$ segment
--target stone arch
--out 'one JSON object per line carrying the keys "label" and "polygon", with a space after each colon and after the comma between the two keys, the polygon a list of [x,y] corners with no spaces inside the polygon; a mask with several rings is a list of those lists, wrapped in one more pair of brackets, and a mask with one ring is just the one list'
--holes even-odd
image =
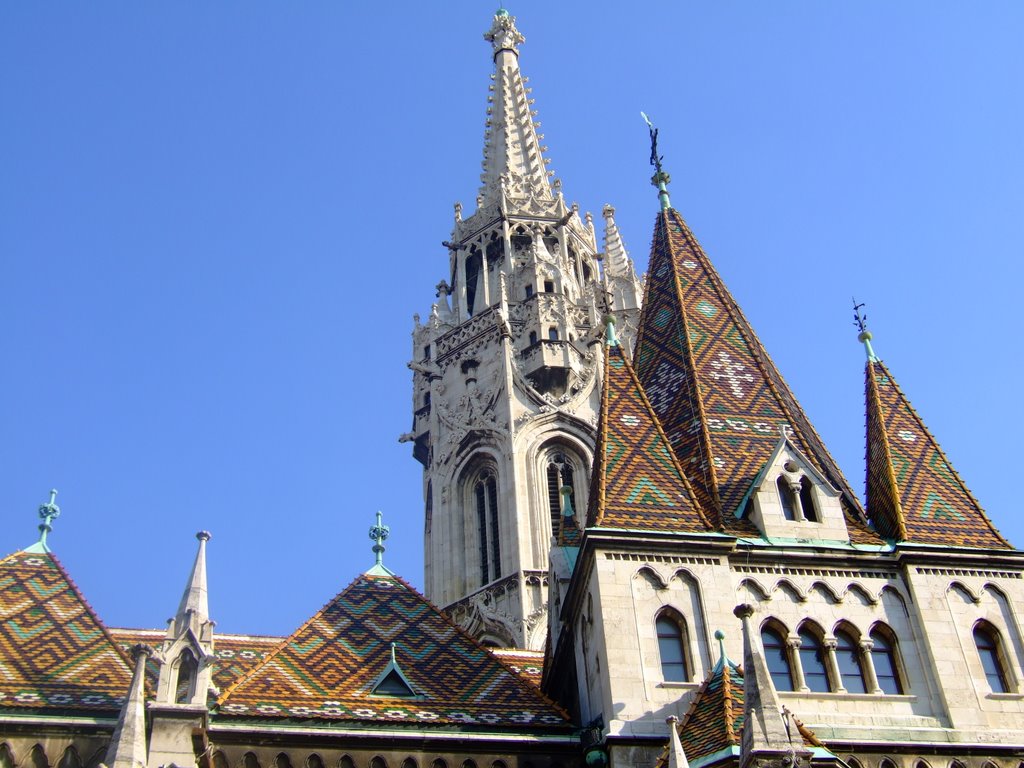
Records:
{"label": "stone arch", "polygon": [[918,758],[914,764],[914,768],[931,768],[928,762],[922,758]]}
{"label": "stone arch", "polygon": [[213,763],[213,768],[229,768],[230,764],[225,754],[221,749],[214,752],[212,761]]}
{"label": "stone arch", "polygon": [[12,751],[9,745],[5,742],[0,743],[0,768],[14,768],[15,763]]}
{"label": "stone arch", "polygon": [[379,755],[375,755],[369,762],[369,768],[388,768],[387,762],[383,756]]}
{"label": "stone arch", "polygon": [[462,764],[462,768],[477,768],[476,762],[470,758],[466,758]]}
{"label": "stone arch", "polygon": [[508,480],[500,469],[505,466],[500,457],[480,446],[460,466],[455,487],[457,515],[462,525],[461,538],[463,545],[460,551],[451,553],[451,557],[461,562],[463,567],[454,569],[463,573],[466,584],[476,587],[483,586],[497,579],[507,570],[505,561],[508,545],[501,537],[501,523],[505,510],[502,503],[507,496],[505,486]]}
{"label": "stone arch", "polygon": [[740,581],[739,590],[741,596],[745,593],[747,597],[751,598],[753,602],[767,602],[772,599],[770,593],[755,579],[748,577]]}
{"label": "stone arch", "polygon": [[439,757],[433,760],[431,764],[431,768],[448,768],[446,761]]}
{"label": "stone arch", "polygon": [[634,574],[633,579],[639,578],[644,579],[654,590],[662,590],[667,589],[669,585],[657,571],[651,565],[643,565]]}
{"label": "stone arch", "polygon": [[843,602],[843,596],[838,593],[835,589],[825,582],[820,580],[812,583],[809,590],[809,594],[817,594],[821,596],[827,604],[835,604]]}
{"label": "stone arch", "polygon": [[950,583],[946,590],[948,594],[952,594],[958,596],[966,603],[978,604],[980,601],[980,597],[964,584],[958,580]]}
{"label": "stone arch", "polygon": [[274,763],[275,768],[293,768],[291,761],[287,753],[281,752],[276,755]]}
{"label": "stone arch", "polygon": [[789,579],[783,578],[776,582],[772,590],[773,593],[777,592],[781,592],[789,597],[792,601],[802,603],[806,602],[807,598],[805,594]]}
{"label": "stone arch", "polygon": [[870,591],[858,582],[850,582],[847,586],[845,591],[846,595],[853,595],[863,606],[871,606],[877,604],[878,600]]}
{"label": "stone arch", "polygon": [[897,768],[897,764],[890,758],[886,757],[880,761],[879,768]]}
{"label": "stone arch", "polygon": [[249,751],[244,754],[239,762],[240,768],[261,768],[260,761],[254,752]]}
{"label": "stone arch", "polygon": [[81,759],[77,751],[72,744],[65,749],[58,762],[58,768],[83,768]]}
{"label": "stone arch", "polygon": [[[965,764],[961,760],[954,759],[949,763],[949,768],[967,768]],[[984,765],[987,766],[992,765],[991,762],[988,762]]]}
{"label": "stone arch", "polygon": [[338,764],[338,768],[356,768],[355,763],[352,757],[347,754],[343,754],[339,759]]}
{"label": "stone arch", "polygon": [[23,768],[49,768],[49,761],[41,744],[36,743],[31,749],[23,764]]}
{"label": "stone arch", "polygon": [[305,761],[305,768],[324,768],[324,763],[319,754],[314,752],[308,755]]}
{"label": "stone arch", "polygon": [[97,748],[86,763],[86,768],[97,768],[105,758],[106,749],[102,748]]}
{"label": "stone arch", "polygon": [[419,768],[416,761],[413,757],[409,756],[403,760],[402,764],[402,768]]}

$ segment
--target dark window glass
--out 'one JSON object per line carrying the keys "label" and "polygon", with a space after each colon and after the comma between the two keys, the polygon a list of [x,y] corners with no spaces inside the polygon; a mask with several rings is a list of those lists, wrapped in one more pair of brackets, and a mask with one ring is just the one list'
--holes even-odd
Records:
{"label": "dark window glass", "polygon": [[497,498],[496,479],[492,474],[487,481],[487,486],[490,517],[490,528],[489,532],[490,538],[492,561],[492,568],[493,578],[498,578],[501,574],[499,528],[498,509]]}
{"label": "dark window glass", "polygon": [[792,491],[789,486],[784,477],[780,476],[777,481],[777,488],[785,519],[792,521],[796,520],[795,504],[793,498]]}
{"label": "dark window glass", "polygon": [[842,685],[848,692],[862,694],[867,692],[861,665],[860,648],[851,635],[841,631],[836,634],[837,643],[836,654]]}
{"label": "dark window glass", "polygon": [[684,682],[688,679],[683,646],[683,635],[681,627],[677,622],[666,616],[659,616],[656,621],[656,626],[663,678],[667,682]]}
{"label": "dark window glass", "polygon": [[762,631],[762,641],[767,665],[775,687],[778,691],[793,691],[793,685],[788,653],[785,641],[780,633],[771,628],[767,628]]}
{"label": "dark window glass", "polygon": [[898,695],[904,692],[903,687],[898,674],[894,650],[892,644],[886,636],[876,631],[870,635],[873,645],[871,652],[872,659],[879,687],[885,694]]}
{"label": "dark window glass", "polygon": [[576,506],[573,469],[564,454],[557,453],[552,455],[547,468],[547,488],[552,530],[552,535],[557,535],[559,529],[561,513],[561,496],[560,489],[563,484],[570,487],[570,501],[575,511]]}
{"label": "dark window glass", "polygon": [[489,574],[487,535],[486,491],[484,482],[480,481],[475,485],[476,506],[479,537],[479,552],[481,584],[486,584],[490,581]]}
{"label": "dark window glass", "polygon": [[549,293],[554,293],[554,281],[544,281],[544,292]]}
{"label": "dark window glass", "polygon": [[557,328],[553,327],[550,327],[548,333],[550,340],[558,340],[559,337]]}
{"label": "dark window glass", "polygon": [[800,497],[802,509],[805,519],[811,522],[821,522],[815,505],[811,481],[806,477],[801,478],[800,489]]}
{"label": "dark window glass", "polygon": [[535,331],[531,331],[529,335],[529,339],[530,345],[535,345],[538,341],[538,336]]}
{"label": "dark window glass", "polygon": [[525,295],[526,299],[532,298],[534,291],[532,284],[527,284],[525,287]]}
{"label": "dark window glass", "polygon": [[830,692],[832,688],[826,671],[823,646],[820,640],[809,632],[805,631],[799,633],[801,644],[799,651],[800,659],[804,675],[805,683],[812,692]]}
{"label": "dark window glass", "polygon": [[974,638],[990,689],[995,693],[1006,693],[1010,691],[1005,673],[999,657],[998,639],[994,631],[984,626],[977,626],[974,631]]}

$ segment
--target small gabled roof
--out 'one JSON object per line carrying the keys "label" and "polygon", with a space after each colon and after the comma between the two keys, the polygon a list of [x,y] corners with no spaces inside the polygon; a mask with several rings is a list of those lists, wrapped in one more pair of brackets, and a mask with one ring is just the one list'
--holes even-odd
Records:
{"label": "small gabled roof", "polygon": [[587,526],[649,530],[705,532],[714,528],[698,502],[677,460],[631,365],[616,341],[604,347],[604,377]]}
{"label": "small gabled roof", "polygon": [[[461,630],[411,586],[396,576],[366,573],[354,581],[221,696],[217,709],[222,716],[313,719],[403,723],[424,726],[483,726],[521,730],[570,728],[567,714]],[[391,643],[395,643],[395,657],[416,696],[373,696],[372,689],[391,660]]]}
{"label": "small gabled roof", "polygon": [[867,501],[868,513],[877,530],[886,538],[923,544],[1005,549],[1013,547],[993,525],[907,399],[884,363],[876,359],[869,359],[866,366],[867,436]]}
{"label": "small gabled roof", "polygon": [[132,668],[105,627],[52,553],[37,550],[17,552],[0,561],[0,709],[47,711],[101,710],[116,714],[129,691],[132,680]]}
{"label": "small gabled roof", "polygon": [[668,208],[658,213],[634,361],[640,382],[701,505],[726,532],[747,523],[736,518],[752,484],[774,450],[782,426],[788,426],[793,442],[831,484],[842,492],[852,541],[879,544],[879,539],[868,528],[857,498],[687,224],[676,210]]}

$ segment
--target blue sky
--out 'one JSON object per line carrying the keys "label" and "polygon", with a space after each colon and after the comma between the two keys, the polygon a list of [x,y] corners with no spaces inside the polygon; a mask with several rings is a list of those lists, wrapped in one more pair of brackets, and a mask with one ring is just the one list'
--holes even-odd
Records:
{"label": "blue sky", "polygon": [[[445,268],[454,201],[474,207],[491,58],[481,34],[490,24],[491,3],[142,3],[5,3],[0,9],[0,367],[0,505],[4,553],[35,539],[35,510],[51,486],[61,490],[52,546],[107,624],[160,627],[177,605],[200,529],[210,529],[211,608],[223,632],[287,633],[373,562],[367,531],[378,508],[393,528],[385,561],[416,585],[422,585],[422,504],[419,466],[397,439],[411,424],[411,317],[426,313]],[[525,0],[509,7],[527,38],[520,61],[532,84],[551,163],[568,197],[596,214],[609,201],[638,268],[645,267],[655,213],[642,108],[658,123],[675,206],[686,217],[854,486],[863,489],[863,355],[851,324],[850,296],[866,301],[878,351],[1003,533],[1024,546],[1015,477],[1021,427],[1019,314],[1024,210],[1024,5],[1010,2],[546,3]]]}

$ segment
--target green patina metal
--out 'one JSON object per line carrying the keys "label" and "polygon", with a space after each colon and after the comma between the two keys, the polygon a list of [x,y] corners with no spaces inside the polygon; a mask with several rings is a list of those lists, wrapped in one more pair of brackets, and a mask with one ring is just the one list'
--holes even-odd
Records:
{"label": "green patina metal", "polygon": [[51,489],[49,501],[38,508],[38,513],[42,521],[38,527],[40,534],[39,540],[24,551],[35,553],[48,553],[51,551],[47,543],[47,536],[52,530],[52,522],[60,516],[60,508],[56,505],[55,501],[58,491],[55,489]]}

